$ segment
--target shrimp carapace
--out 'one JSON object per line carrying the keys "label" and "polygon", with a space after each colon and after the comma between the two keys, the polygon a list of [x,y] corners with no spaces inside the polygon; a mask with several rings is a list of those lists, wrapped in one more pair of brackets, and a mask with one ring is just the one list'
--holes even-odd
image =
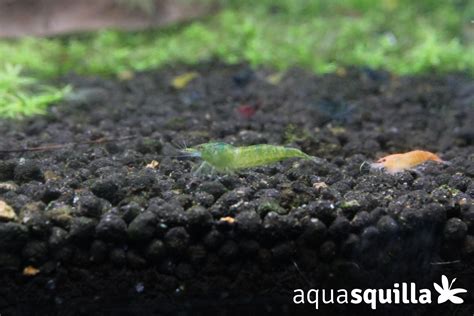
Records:
{"label": "shrimp carapace", "polygon": [[446,163],[441,159],[437,155],[427,151],[418,150],[414,150],[406,153],[389,155],[382,158],[371,164],[371,168],[383,169],[387,172],[392,174],[406,170],[411,169],[427,161],[433,161],[441,163]]}
{"label": "shrimp carapace", "polygon": [[290,158],[300,158],[320,162],[318,158],[309,155],[298,149],[294,148],[264,144],[257,145],[236,147],[229,144],[217,142],[211,142],[198,145],[194,147],[183,150],[194,157],[200,157],[203,161],[197,172],[201,171],[203,167],[211,167],[220,172],[232,172],[241,169],[263,166]]}

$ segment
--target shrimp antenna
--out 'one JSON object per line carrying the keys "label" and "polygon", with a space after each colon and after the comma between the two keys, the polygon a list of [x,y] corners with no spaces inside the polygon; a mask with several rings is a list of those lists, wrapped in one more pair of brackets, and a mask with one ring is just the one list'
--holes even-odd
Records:
{"label": "shrimp antenna", "polygon": [[178,141],[173,139],[173,140],[170,141],[170,142],[172,146],[173,147],[178,150],[181,150],[180,146],[181,148],[181,146],[178,142]]}
{"label": "shrimp antenna", "polygon": [[196,157],[191,153],[184,153],[186,154],[174,155],[157,155],[153,157],[162,158],[185,158]]}
{"label": "shrimp antenna", "polygon": [[359,172],[362,172],[362,168],[365,166],[363,165],[370,164],[366,161],[363,161],[359,168]]}
{"label": "shrimp antenna", "polygon": [[293,265],[298,273],[305,282],[306,282],[308,286],[312,287],[312,283],[309,280],[303,273],[299,267],[295,260],[292,260]]}
{"label": "shrimp antenna", "polygon": [[186,142],[184,138],[180,139],[180,145],[179,149],[182,151],[186,149]]}
{"label": "shrimp antenna", "polygon": [[180,151],[187,149],[187,147],[186,140],[183,138],[181,138],[177,140],[174,140],[171,142],[174,147]]}
{"label": "shrimp antenna", "polygon": [[453,165],[452,164],[452,162],[444,160],[441,160],[441,163],[447,166]]}
{"label": "shrimp antenna", "polygon": [[97,145],[114,142],[124,141],[137,138],[140,136],[124,136],[126,137],[110,138],[101,138],[96,140],[88,141],[76,142],[72,142],[60,144],[56,144],[44,145],[36,147],[32,147],[12,149],[0,150],[0,154],[13,153],[37,152],[51,151],[65,148],[69,146],[88,145]]}

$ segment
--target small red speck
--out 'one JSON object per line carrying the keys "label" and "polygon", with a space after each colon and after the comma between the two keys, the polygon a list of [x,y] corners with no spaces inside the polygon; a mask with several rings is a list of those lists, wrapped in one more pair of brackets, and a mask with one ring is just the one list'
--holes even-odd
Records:
{"label": "small red speck", "polygon": [[237,111],[241,117],[248,119],[254,116],[256,112],[256,107],[250,105],[244,104],[237,107]]}

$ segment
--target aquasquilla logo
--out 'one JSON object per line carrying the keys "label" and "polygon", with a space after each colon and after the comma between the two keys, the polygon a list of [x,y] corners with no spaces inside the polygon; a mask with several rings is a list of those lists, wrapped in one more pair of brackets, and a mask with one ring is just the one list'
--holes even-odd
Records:
{"label": "aquasquilla logo", "polygon": [[456,280],[456,278],[455,278],[449,283],[448,279],[444,274],[442,277],[442,286],[436,283],[433,283],[435,290],[439,293],[438,300],[437,299],[438,304],[444,303],[448,301],[455,304],[461,304],[465,301],[463,299],[457,296],[459,294],[468,292],[466,291],[468,290],[461,288],[452,288],[453,284]]}
{"label": "aquasquilla logo", "polygon": [[379,305],[388,304],[430,304],[433,302],[432,298],[438,294],[436,303],[441,304],[449,302],[455,304],[461,304],[465,301],[459,295],[467,293],[467,290],[463,288],[453,288],[456,278],[450,282],[447,276],[442,275],[441,280],[441,285],[435,282],[433,284],[434,290],[427,288],[418,288],[415,283],[394,283],[392,288],[384,289],[354,289],[350,290],[344,289],[311,289],[307,290],[299,289],[294,290],[293,302],[296,304],[304,304],[308,303],[314,305],[318,310],[320,305],[333,304],[366,304],[375,310]]}

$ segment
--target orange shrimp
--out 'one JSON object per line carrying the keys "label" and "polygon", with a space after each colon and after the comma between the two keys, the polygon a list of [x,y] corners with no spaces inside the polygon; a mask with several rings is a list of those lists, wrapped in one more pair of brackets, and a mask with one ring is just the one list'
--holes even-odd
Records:
{"label": "orange shrimp", "polygon": [[414,150],[406,153],[389,155],[379,159],[378,161],[369,165],[373,168],[380,169],[384,169],[387,173],[393,174],[409,169],[411,169],[429,160],[434,161],[441,163],[447,163],[437,156],[437,155],[427,151],[418,150]]}

